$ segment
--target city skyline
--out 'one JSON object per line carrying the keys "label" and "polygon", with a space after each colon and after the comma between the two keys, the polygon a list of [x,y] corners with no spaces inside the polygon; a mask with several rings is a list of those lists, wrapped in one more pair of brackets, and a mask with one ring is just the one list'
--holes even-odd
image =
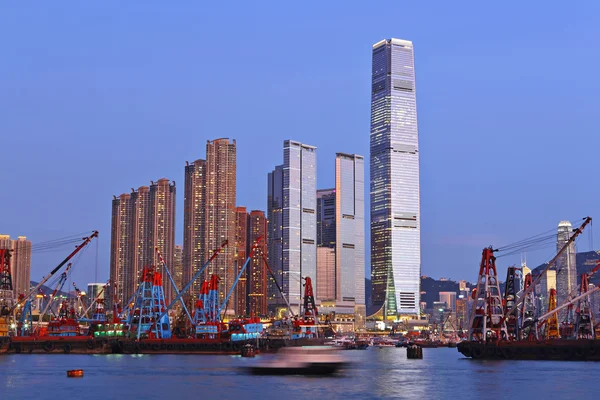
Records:
{"label": "city skyline", "polygon": [[[554,156],[563,153],[567,126],[570,146],[592,148],[599,143],[590,126],[596,104],[593,67],[598,55],[588,50],[595,45],[584,21],[596,13],[525,5],[519,15],[485,4],[484,9],[500,16],[497,20],[468,18],[465,7],[442,6],[441,15],[432,15],[420,5],[391,6],[384,17],[370,10],[351,6],[341,11],[332,5],[324,6],[315,30],[307,33],[283,20],[272,21],[283,34],[277,37],[242,18],[244,7],[234,11],[234,25],[196,24],[197,16],[186,7],[167,15],[153,7],[145,20],[113,27],[119,43],[110,41],[100,20],[48,6],[44,17],[9,7],[6,13],[16,16],[3,26],[7,33],[24,29],[17,21],[33,22],[31,33],[7,45],[8,60],[0,67],[6,77],[6,107],[1,107],[9,151],[4,162],[18,172],[7,176],[6,183],[16,194],[3,199],[3,209],[16,210],[4,220],[3,232],[27,236],[34,244],[79,232],[100,231],[98,278],[94,277],[96,268],[73,269],[76,281],[103,281],[108,277],[110,216],[106,196],[153,177],[167,176],[179,183],[183,179],[182,160],[193,160],[201,154],[206,139],[227,135],[239,140],[239,200],[250,209],[264,209],[264,173],[279,161],[281,141],[288,138],[315,145],[323,155],[339,151],[368,154],[368,105],[371,44],[384,37],[406,37],[417,46],[422,162],[422,274],[474,280],[482,246],[511,243],[581,215],[598,216],[598,205],[563,192],[545,199],[543,212],[535,199],[566,173]],[[232,97],[226,83],[238,56],[212,41],[197,40],[219,31],[225,40],[241,41],[248,73],[255,78],[244,80]],[[61,260],[64,252],[33,255],[32,278],[36,281]],[[319,156],[318,186],[333,187],[333,169]],[[491,178],[494,195],[483,204],[477,200],[483,180]],[[550,68],[547,57],[557,45],[570,49],[570,59],[554,60]],[[596,171],[599,161],[583,156],[576,169]],[[323,37],[341,38],[334,52],[325,52]],[[555,37],[553,21],[565,20],[576,21]],[[588,186],[588,172],[572,176],[574,186]],[[394,15],[401,10],[414,16],[399,28]],[[255,44],[270,41],[277,43],[280,53],[268,52]],[[170,27],[160,39],[152,32],[158,20]],[[546,259],[549,252],[529,255],[530,264],[537,265]],[[571,70],[577,65],[577,73],[561,76],[556,86],[556,69]],[[485,142],[488,161],[473,165]],[[83,19],[88,29],[77,36],[69,34]],[[276,81],[291,82],[295,96],[286,95],[290,88],[271,84]],[[532,14],[548,23],[529,29]],[[516,164],[500,162],[506,155],[529,162]],[[223,61],[217,64],[200,62],[210,55]],[[324,86],[333,89],[328,97],[316,95]],[[350,25],[323,22],[346,17]],[[511,30],[504,32],[502,20],[512,20]],[[55,27],[53,17],[62,18],[65,23]],[[448,36],[461,38],[460,43],[447,41]],[[39,41],[37,33],[43,32],[48,41]],[[501,270],[514,262],[501,260]],[[176,208],[183,210],[181,194]],[[591,184],[591,199],[598,189]],[[183,243],[180,228],[176,243]],[[45,194],[43,203],[38,202],[39,193]],[[210,134],[218,129],[227,131],[222,134]],[[70,157],[54,157],[58,151]],[[164,137],[177,139],[165,144]],[[479,35],[467,35],[475,28]]]}

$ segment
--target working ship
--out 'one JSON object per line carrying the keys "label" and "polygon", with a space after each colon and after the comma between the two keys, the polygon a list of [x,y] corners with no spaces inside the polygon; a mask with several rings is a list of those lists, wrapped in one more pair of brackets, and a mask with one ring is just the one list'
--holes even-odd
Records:
{"label": "working ship", "polygon": [[[470,316],[468,339],[458,344],[457,350],[466,357],[477,359],[544,360],[565,360],[600,361],[600,324],[595,325],[589,296],[599,290],[599,287],[590,288],[589,280],[600,268],[600,262],[589,272],[582,274],[578,288],[572,292],[562,304],[557,306],[556,289],[550,289],[548,299],[548,311],[542,315],[537,315],[535,296],[535,287],[545,274],[557,261],[591,222],[591,217],[586,217],[578,228],[574,229],[560,250],[534,280],[530,272],[524,276],[522,290],[517,290],[519,268],[509,267],[504,291],[501,295],[496,266],[496,258],[494,254],[503,249],[483,248],[476,289],[472,293],[473,305]],[[542,239],[539,238],[521,241],[526,247]],[[558,313],[564,309],[565,319],[559,323]],[[511,245],[511,252],[520,245]]]}
{"label": "working ship", "polygon": [[[123,354],[185,353],[190,354],[239,354],[244,346],[250,346],[259,352],[272,352],[284,347],[322,344],[323,340],[318,337],[319,325],[310,276],[304,278],[305,286],[303,315],[295,315],[287,304],[293,318],[280,321],[279,327],[286,327],[287,335],[269,335],[260,319],[252,316],[224,321],[226,305],[244,271],[258,246],[259,238],[254,244],[249,256],[223,301],[219,301],[218,284],[219,278],[215,275],[204,281],[191,313],[183,300],[184,295],[228,243],[223,243],[180,292],[176,286],[160,252],[156,249],[157,255],[176,295],[168,305],[163,294],[163,273],[153,266],[144,267],[137,289],[124,308],[120,309],[115,301],[111,316],[107,316],[102,295],[109,282],[104,287],[85,311],[78,315],[74,306],[67,301],[63,301],[57,313],[44,325],[41,321],[51,307],[54,295],[61,291],[71,267],[70,263],[57,281],[55,289],[35,324],[32,314],[32,300],[44,284],[97,235],[96,230],[90,237],[84,238],[82,243],[61,263],[31,291],[17,300],[13,300],[10,273],[10,253],[0,252],[0,270],[4,291],[0,295],[0,353]],[[169,314],[174,312],[174,305],[180,303],[180,318],[184,320],[183,328],[172,329]],[[93,307],[92,318],[87,317]]]}

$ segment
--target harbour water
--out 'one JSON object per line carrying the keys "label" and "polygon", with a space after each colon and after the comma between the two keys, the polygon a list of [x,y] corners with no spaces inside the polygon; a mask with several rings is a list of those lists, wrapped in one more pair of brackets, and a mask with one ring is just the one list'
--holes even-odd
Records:
{"label": "harbour water", "polygon": [[[301,399],[381,399],[392,398],[415,399],[447,399],[456,397],[461,399],[542,398],[588,398],[595,394],[595,380],[600,372],[600,363],[591,362],[513,361],[476,361],[462,357],[455,348],[423,349],[423,360],[407,360],[405,348],[370,348],[365,350],[344,351],[343,356],[353,363],[352,367],[338,377],[290,377],[249,376],[240,371],[239,367],[259,362],[263,356],[244,358],[236,356],[161,355],[0,355],[0,399],[118,399],[276,399],[280,400]],[[84,378],[66,378],[66,370],[85,369]]]}

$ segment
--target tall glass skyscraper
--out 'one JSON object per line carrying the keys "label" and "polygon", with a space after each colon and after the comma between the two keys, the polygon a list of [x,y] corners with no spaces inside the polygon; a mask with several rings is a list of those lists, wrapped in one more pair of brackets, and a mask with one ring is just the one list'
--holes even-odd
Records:
{"label": "tall glass skyscraper", "polygon": [[364,226],[364,156],[353,154],[336,153],[336,186],[335,190],[336,196],[335,217],[336,225],[336,282],[337,304],[341,306],[347,304],[353,307],[357,320],[365,317],[365,282],[364,277],[365,271]]}
{"label": "tall glass skyscraper", "polygon": [[284,145],[283,187],[282,264],[282,275],[283,291],[286,295],[291,306],[297,311],[301,303],[303,294],[303,277],[310,277],[313,281],[313,291],[316,285],[316,242],[317,238],[316,229],[316,147],[289,140],[285,140]]}
{"label": "tall glass skyscraper", "polygon": [[419,313],[420,293],[420,210],[419,155],[413,44],[409,41],[397,39],[386,39],[373,45],[370,151],[371,248],[372,301],[386,317]]}
{"label": "tall glass skyscraper", "polygon": [[[563,304],[566,300],[570,293],[574,291],[577,287],[576,254],[576,246],[574,241],[567,248],[563,254],[556,260],[556,280],[557,304]],[[557,253],[566,244],[573,234],[572,224],[568,221],[561,221],[558,226],[557,235],[557,246],[556,244]],[[568,311],[564,309],[558,312],[559,320],[564,320]]]}
{"label": "tall glass skyscraper", "polygon": [[282,267],[283,259],[283,165],[278,165],[273,171],[268,174],[268,188],[267,209],[268,231],[268,262],[275,278],[269,276],[267,285],[268,287],[267,300],[269,313],[274,313],[279,309],[285,307],[285,301],[282,299],[277,286],[282,287],[283,283]]}

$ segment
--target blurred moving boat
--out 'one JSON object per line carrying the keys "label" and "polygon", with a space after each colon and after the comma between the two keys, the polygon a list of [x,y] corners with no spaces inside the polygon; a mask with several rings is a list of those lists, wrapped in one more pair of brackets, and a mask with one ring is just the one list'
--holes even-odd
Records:
{"label": "blurred moving boat", "polygon": [[339,349],[329,346],[307,346],[305,347],[289,347],[283,348],[270,360],[257,365],[245,368],[247,372],[253,375],[330,375],[335,373],[348,364],[343,359],[339,353]]}

